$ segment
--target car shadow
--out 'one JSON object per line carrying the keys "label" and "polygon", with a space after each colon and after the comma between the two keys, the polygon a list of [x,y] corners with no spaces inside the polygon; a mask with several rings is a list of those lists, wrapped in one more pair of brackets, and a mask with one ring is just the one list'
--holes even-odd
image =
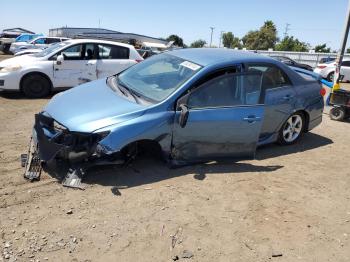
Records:
{"label": "car shadow", "polygon": [[325,137],[314,133],[309,133],[304,134],[304,135],[296,144],[288,146],[283,146],[275,144],[271,144],[259,147],[257,151],[256,158],[258,160],[262,160],[276,157],[284,155],[288,155],[292,154],[311,150],[328,145],[334,142],[330,139]]}
{"label": "car shadow", "polygon": [[26,99],[24,100],[32,99],[30,100],[41,99],[50,99],[56,94],[65,90],[56,90],[52,92],[51,92],[48,96],[40,98],[30,98],[26,97],[23,93],[14,91],[0,91],[0,97],[11,100],[13,99],[16,100]]}
{"label": "car shadow", "polygon": [[[120,166],[96,166],[90,168],[84,177],[83,183],[93,185],[97,184],[99,185],[112,187],[111,192],[116,195],[121,195],[120,189],[129,188],[145,185],[152,184],[159,181],[169,180],[176,177],[192,175],[194,179],[201,181],[205,180],[207,176],[211,174],[234,175],[240,173],[256,173],[256,174],[273,172],[282,168],[282,165],[260,165],[255,163],[239,162],[232,160],[228,160],[217,162],[212,162],[190,165],[175,169],[171,169],[162,161],[146,155],[138,158],[126,167]],[[257,151],[256,160],[260,160],[307,151],[319,148],[334,143],[331,139],[312,133],[307,133],[297,144],[289,146],[282,146],[273,144],[260,147]],[[45,170],[53,177],[62,180],[68,169],[68,166],[59,166],[59,168],[52,167]]]}

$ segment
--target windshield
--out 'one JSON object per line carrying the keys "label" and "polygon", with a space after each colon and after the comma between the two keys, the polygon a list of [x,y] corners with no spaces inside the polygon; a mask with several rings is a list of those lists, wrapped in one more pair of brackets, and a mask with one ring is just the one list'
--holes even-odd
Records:
{"label": "windshield", "polygon": [[176,90],[186,81],[199,71],[202,67],[196,64],[178,57],[167,54],[161,54],[152,57],[130,68],[119,75],[118,80],[120,84],[128,88],[145,97],[158,102],[163,100],[166,98]]}
{"label": "windshield", "polygon": [[48,55],[65,46],[69,44],[68,42],[58,42],[60,43],[56,43],[52,44],[47,48],[40,52],[33,55],[33,56],[38,57],[43,57]]}

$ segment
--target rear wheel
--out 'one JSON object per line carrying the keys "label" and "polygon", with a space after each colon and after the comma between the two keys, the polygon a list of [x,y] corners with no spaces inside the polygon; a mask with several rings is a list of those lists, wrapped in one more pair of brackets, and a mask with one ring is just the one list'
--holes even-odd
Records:
{"label": "rear wheel", "polygon": [[345,109],[341,107],[333,107],[330,111],[330,117],[332,120],[341,121],[345,118]]}
{"label": "rear wheel", "polygon": [[22,90],[25,95],[30,98],[39,98],[47,96],[50,92],[51,86],[49,80],[43,76],[39,74],[33,74],[26,76],[22,81]]}
{"label": "rear wheel", "polygon": [[333,82],[334,80],[334,72],[332,72],[328,74],[327,79],[329,82]]}
{"label": "rear wheel", "polygon": [[289,117],[282,127],[279,133],[279,143],[283,145],[288,145],[293,144],[299,140],[303,133],[305,122],[305,118],[303,114],[301,113],[295,113]]}

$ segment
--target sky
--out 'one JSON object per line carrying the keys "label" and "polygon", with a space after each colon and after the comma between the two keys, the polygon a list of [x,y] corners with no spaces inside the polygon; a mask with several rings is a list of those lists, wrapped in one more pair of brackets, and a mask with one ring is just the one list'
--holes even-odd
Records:
{"label": "sky", "polygon": [[124,32],[141,34],[156,37],[166,37],[172,34],[176,34],[183,38],[185,43],[189,44],[194,41],[200,39],[210,42],[210,27],[214,27],[213,40],[213,45],[219,46],[220,31],[231,31],[235,36],[242,37],[250,30],[256,30],[267,20],[271,20],[277,25],[278,35],[282,39],[285,30],[286,24],[290,24],[288,34],[314,46],[318,44],[325,43],[334,50],[338,50],[344,29],[348,0],[233,0],[177,0],[173,1],[159,0],[150,0],[146,1],[138,0],[62,0],[58,1],[40,0],[18,0],[14,1],[1,1],[0,30],[13,27],[22,27],[38,33],[48,34],[49,29],[65,26],[72,27],[99,27]]}

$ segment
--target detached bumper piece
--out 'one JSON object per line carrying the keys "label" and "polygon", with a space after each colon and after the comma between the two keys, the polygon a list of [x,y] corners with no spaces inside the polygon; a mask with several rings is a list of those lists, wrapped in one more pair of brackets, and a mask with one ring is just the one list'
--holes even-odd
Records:
{"label": "detached bumper piece", "polygon": [[25,169],[24,177],[29,180],[31,181],[40,180],[40,177],[42,169],[41,161],[38,154],[38,147],[36,142],[32,139],[31,139],[29,148],[28,153],[29,154],[22,154],[21,157],[21,162]]}
{"label": "detached bumper piece", "polygon": [[70,168],[62,183],[63,186],[73,188],[77,188],[82,190],[86,189],[82,186],[82,179],[85,173],[83,169],[81,168],[74,168],[76,169]]}

